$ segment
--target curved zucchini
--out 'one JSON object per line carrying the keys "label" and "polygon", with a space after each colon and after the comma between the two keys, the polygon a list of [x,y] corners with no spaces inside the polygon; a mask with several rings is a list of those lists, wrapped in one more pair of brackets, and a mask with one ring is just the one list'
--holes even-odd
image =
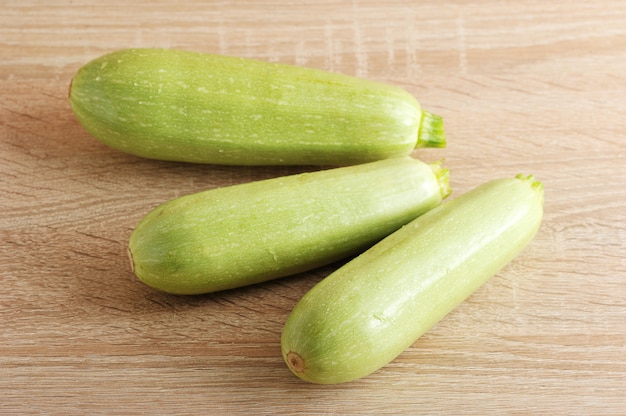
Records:
{"label": "curved zucchini", "polygon": [[240,165],[291,165],[302,164],[347,165],[406,155],[417,147],[444,147],[446,142],[441,118],[422,110],[413,96],[401,88],[381,83],[313,69],[241,58],[166,49],[129,49],[114,52],[95,59],[78,70],[70,86],[70,102],[77,119],[94,136],[113,148],[136,155],[156,159],[201,163]]}
{"label": "curved zucchini", "polygon": [[130,237],[129,250],[135,274],[146,284],[162,291],[178,294],[198,294],[233,288],[301,272],[356,254],[426,211],[435,207],[449,194],[448,172],[437,164],[428,165],[408,156],[365,164],[282,177],[210,190],[177,198],[154,209],[141,220]]}
{"label": "curved zucchini", "polygon": [[310,382],[328,384],[347,382],[366,376],[391,361],[515,257],[531,240],[540,226],[543,213],[543,185],[532,177],[519,175],[515,178],[492,181],[432,210],[403,227],[317,284],[297,304],[288,318],[282,334],[282,354],[290,370],[299,377]]}

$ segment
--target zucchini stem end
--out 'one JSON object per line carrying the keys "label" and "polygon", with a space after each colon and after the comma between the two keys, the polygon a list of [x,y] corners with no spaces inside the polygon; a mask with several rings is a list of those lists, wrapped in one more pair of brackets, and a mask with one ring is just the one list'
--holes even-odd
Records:
{"label": "zucchini stem end", "polygon": [[443,119],[442,117],[431,113],[427,111],[422,111],[421,119],[417,142],[415,148],[445,148],[447,144],[444,127]]}

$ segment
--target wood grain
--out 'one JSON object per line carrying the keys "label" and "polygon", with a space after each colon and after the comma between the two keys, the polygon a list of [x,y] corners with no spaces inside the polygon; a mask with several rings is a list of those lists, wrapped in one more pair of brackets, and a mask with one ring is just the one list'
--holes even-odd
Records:
{"label": "wood grain", "polygon": [[[23,0],[2,2],[0,9],[0,269],[0,414],[484,414],[617,415],[626,412],[626,7],[621,0],[553,2],[492,0],[424,2],[356,0],[349,2],[326,0],[294,2],[268,1],[107,1],[45,2]],[[145,160],[113,151],[88,135],[73,117],[66,95],[73,72],[89,60],[120,47],[167,47],[243,56],[340,72],[397,84],[412,92],[426,108],[445,117],[449,148],[416,152],[415,156],[430,161],[446,157],[455,196],[494,177],[533,173],[544,182],[546,191],[545,219],[537,238],[517,259],[392,363],[364,380],[337,386],[308,385],[291,375],[280,357],[279,335],[287,315],[299,297],[338,265],[260,285],[206,296],[178,297],[154,292],[132,277],[124,251],[131,229],[148,210],[170,198],[205,189],[310,170],[318,167],[254,168],[189,165]]]}

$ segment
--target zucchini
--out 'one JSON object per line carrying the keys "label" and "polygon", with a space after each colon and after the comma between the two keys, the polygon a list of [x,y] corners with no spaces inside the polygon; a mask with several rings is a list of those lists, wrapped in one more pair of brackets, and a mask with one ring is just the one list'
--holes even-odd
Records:
{"label": "zucchini", "polygon": [[209,190],[177,198],[152,210],[138,223],[129,240],[129,252],[134,273],[146,284],[162,291],[177,294],[201,294],[238,287],[309,270],[358,253],[426,211],[435,207],[450,193],[447,169],[442,169],[438,163],[427,164],[407,156],[364,164],[281,177]]}
{"label": "zucchini", "polygon": [[444,147],[446,143],[441,117],[422,110],[413,96],[401,88],[381,83],[314,69],[242,58],[168,49],[124,49],[107,54],[88,63],[78,70],[71,83],[69,97],[73,111],[78,120],[92,135],[113,148],[146,158],[199,163],[238,165],[347,165],[406,155],[418,147]]}
{"label": "zucchini", "polygon": [[463,195],[432,210],[403,227],[342,267],[314,286],[296,305],[287,320],[282,333],[281,348],[284,360],[293,373],[302,379],[314,383],[331,384],[351,381],[365,376],[386,365],[508,263],[530,242],[540,225],[543,213],[543,185],[532,176],[519,175],[515,178],[500,179],[486,183]]}

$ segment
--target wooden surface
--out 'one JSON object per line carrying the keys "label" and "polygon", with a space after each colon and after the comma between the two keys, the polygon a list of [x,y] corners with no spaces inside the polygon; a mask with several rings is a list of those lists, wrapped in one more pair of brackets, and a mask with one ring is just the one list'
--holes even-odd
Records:
{"label": "wooden surface", "polygon": [[[186,1],[1,1],[0,5],[0,414],[476,414],[604,415],[626,414],[626,4],[621,0],[551,2],[490,0],[426,2],[406,1],[214,1],[203,4]],[[407,88],[428,109],[445,117],[449,148],[414,153],[426,162],[446,157],[455,196],[492,178],[532,172],[546,184],[545,222],[533,243],[510,265],[387,367],[360,381],[337,386],[320,386],[303,383],[289,373],[280,356],[279,340],[283,322],[297,300],[337,265],[278,281],[212,295],[192,297],[169,296],[149,289],[131,275],[125,252],[128,235],[141,217],[156,205],[177,196],[210,188],[298,172],[306,168],[256,168],[201,166],[143,160],[108,148],[87,134],[73,117],[66,94],[72,74],[87,61],[118,48],[156,46],[219,53],[320,68],[389,82]]]}

